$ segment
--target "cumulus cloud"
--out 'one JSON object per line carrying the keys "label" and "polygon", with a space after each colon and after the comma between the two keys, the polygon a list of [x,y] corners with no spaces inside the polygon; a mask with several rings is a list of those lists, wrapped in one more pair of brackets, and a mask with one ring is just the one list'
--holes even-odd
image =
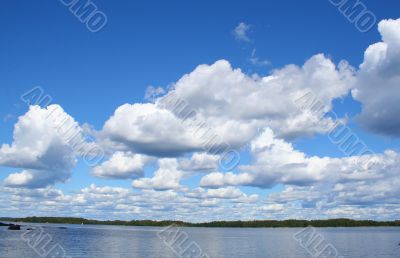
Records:
{"label": "cumulus cloud", "polygon": [[[223,140],[234,146],[243,144],[253,138],[258,128],[269,126],[281,135],[288,138],[320,132],[324,132],[328,118],[321,118],[305,110],[301,110],[296,106],[295,101],[311,90],[326,105],[326,112],[330,111],[332,100],[346,95],[352,85],[353,77],[353,70],[346,62],[341,62],[338,67],[323,55],[319,54],[312,57],[301,67],[294,65],[289,65],[274,71],[266,77],[251,77],[245,74],[239,69],[233,69],[228,61],[222,60],[218,61],[212,65],[200,65],[193,72],[182,77],[168,94],[175,94],[187,102],[188,106],[206,121]],[[158,101],[162,102],[163,98]]]}
{"label": "cumulus cloud", "polygon": [[231,187],[225,187],[227,188],[209,189],[208,188],[207,195],[208,197],[215,198],[221,198],[225,199],[237,198],[243,195],[243,194],[239,189]]}
{"label": "cumulus cloud", "polygon": [[195,153],[189,158],[183,158],[179,160],[179,169],[186,171],[201,172],[209,172],[218,168],[219,159],[220,159],[219,155],[212,155],[205,153]]}
{"label": "cumulus cloud", "polygon": [[167,159],[161,159],[158,161],[159,167],[155,172],[153,178],[143,178],[137,179],[132,182],[132,186],[136,188],[161,190],[176,189],[181,187],[180,182],[183,176],[183,172],[178,169],[178,163],[176,159],[171,158]]}
{"label": "cumulus cloud", "polygon": [[241,166],[241,170],[246,172],[237,174],[229,173],[224,174],[219,172],[212,173],[202,178],[200,184],[205,187],[220,187],[226,185],[245,185],[256,186],[264,188],[269,188],[279,183],[288,184],[300,184],[298,185],[308,184],[321,179],[327,172],[329,158],[308,157],[303,153],[294,149],[292,144],[276,137],[271,129],[267,128],[256,138],[252,141],[250,146],[252,155],[254,160],[250,165]]}
{"label": "cumulus cloud", "polygon": [[152,159],[144,155],[137,154],[133,154],[129,152],[125,153],[126,152],[117,151],[107,160],[92,169],[92,174],[98,177],[107,178],[117,178],[121,179],[134,178],[142,177],[144,172],[144,166]]}
{"label": "cumulus cloud", "polygon": [[398,102],[400,93],[400,19],[394,20],[390,19],[381,21],[378,25],[378,29],[382,37],[382,41],[369,46],[364,54],[364,60],[360,67],[357,77],[357,83],[354,90],[352,90],[352,94],[355,99],[361,102],[362,106],[362,111],[358,120],[363,126],[372,131],[381,134],[396,137],[400,137],[400,109]]}
{"label": "cumulus cloud", "polygon": [[[393,176],[394,171],[398,170],[400,166],[399,153],[389,150],[382,154],[371,154],[367,155],[336,158],[312,156],[308,156],[304,153],[293,148],[292,144],[275,137],[271,129],[267,129],[251,142],[251,151],[254,161],[250,164],[239,167],[242,172],[236,174],[216,172],[204,176],[201,180],[200,185],[204,187],[219,187],[243,185],[246,186],[254,186],[264,188],[270,188],[279,184],[301,186],[306,186],[322,184],[326,187],[340,182],[361,181],[366,180],[372,184],[372,180],[382,179],[384,177]],[[373,162],[374,166],[369,166],[370,162]],[[393,170],[388,170],[389,166]]]}
{"label": "cumulus cloud", "polygon": [[46,108],[41,108],[38,106],[31,106],[28,112],[19,118],[14,127],[13,142],[11,145],[7,144],[3,144],[0,149],[0,164],[6,166],[18,168],[22,168],[23,172],[14,173],[10,175],[5,179],[5,183],[10,186],[23,187],[43,187],[56,182],[63,181],[69,178],[72,169],[76,162],[74,152],[66,140],[67,135],[63,128],[60,127],[59,120],[59,116],[55,117],[51,115],[57,110],[57,114],[70,119],[73,123],[72,129],[69,133],[73,132],[78,126],[76,122],[57,105],[52,105]]}
{"label": "cumulus cloud", "polygon": [[[389,150],[382,154],[366,155],[363,159],[376,159],[373,167],[361,167],[357,165],[357,157],[339,158],[330,158],[326,167],[321,170],[315,169],[308,172],[316,172],[317,178],[310,184],[305,184],[303,180],[290,180],[292,173],[299,173],[302,179],[305,170],[301,169],[270,175],[271,171],[266,170],[247,174],[243,173],[235,175],[231,173],[214,175],[210,174],[204,177],[202,181],[204,187],[208,182],[213,186],[225,188],[229,185],[246,185],[262,187],[272,187],[272,182],[277,182],[284,185],[284,190],[269,194],[262,205],[258,204],[251,209],[262,212],[268,211],[276,219],[298,218],[326,218],[349,217],[359,219],[395,219],[397,210],[399,212],[398,197],[400,192],[398,174],[400,166],[400,156],[397,152]],[[263,181],[266,177],[270,180]]]}
{"label": "cumulus cloud", "polygon": [[38,170],[31,169],[27,170],[24,170],[20,172],[9,174],[4,180],[5,185],[10,186],[17,187],[40,188],[44,187],[48,185],[53,184],[57,182],[63,182],[70,177],[70,171],[68,170],[51,171],[47,170]]}
{"label": "cumulus cloud", "polygon": [[194,151],[200,149],[199,143],[182,127],[181,122],[170,110],[160,108],[150,102],[146,104],[125,104],[117,108],[114,114],[105,124],[102,131],[99,136],[105,139],[113,142],[117,149],[125,150],[157,156],[173,156],[180,155],[186,152]]}
{"label": "cumulus cloud", "polygon": [[239,189],[231,186],[224,187],[213,189],[207,189],[199,187],[185,193],[185,196],[189,198],[210,200],[208,198],[215,199],[229,199],[233,202],[240,203],[253,203],[257,201],[259,196],[256,194],[248,195],[244,193]]}
{"label": "cumulus cloud", "polygon": [[295,101],[311,91],[315,93],[316,97],[325,103],[324,114],[332,108],[331,103],[335,99],[346,95],[352,84],[353,76],[353,70],[347,63],[342,62],[337,66],[324,56],[320,54],[311,58],[301,67],[294,65],[289,65],[274,71],[266,77],[254,77],[246,75],[239,69],[233,69],[228,61],[222,60],[218,61],[211,65],[200,65],[192,72],[179,79],[167,94],[157,99],[154,103],[138,104],[125,104],[117,108],[113,116],[108,119],[99,135],[100,140],[118,150],[128,151],[161,157],[182,155],[186,153],[202,151],[211,152],[207,145],[215,145],[217,149],[222,149],[225,145],[237,150],[247,144],[257,133],[259,128],[270,127],[282,137],[288,139],[292,139],[301,136],[327,132],[333,124],[332,118],[322,116],[309,109],[302,109],[298,107]]}
{"label": "cumulus cloud", "polygon": [[249,185],[253,183],[254,181],[254,177],[252,174],[246,173],[235,174],[231,172],[225,173],[218,172],[214,172],[202,177],[202,178],[200,182],[200,186],[205,187],[215,188],[222,187],[226,185]]}

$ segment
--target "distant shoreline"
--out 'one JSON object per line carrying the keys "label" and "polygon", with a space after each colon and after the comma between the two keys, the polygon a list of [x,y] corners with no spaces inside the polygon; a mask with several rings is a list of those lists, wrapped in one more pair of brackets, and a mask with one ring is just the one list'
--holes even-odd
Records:
{"label": "distant shoreline", "polygon": [[37,223],[73,224],[100,225],[140,226],[167,226],[174,225],[184,227],[219,227],[223,228],[227,227],[240,228],[301,228],[309,226],[318,227],[395,227],[400,226],[400,220],[389,221],[358,220],[339,218],[341,219],[311,220],[265,220],[243,221],[215,221],[199,223],[193,223],[181,221],[165,220],[161,221],[147,220],[134,220],[130,221],[116,220],[95,220],[71,217],[27,217],[23,218],[0,218],[0,221],[14,222]]}

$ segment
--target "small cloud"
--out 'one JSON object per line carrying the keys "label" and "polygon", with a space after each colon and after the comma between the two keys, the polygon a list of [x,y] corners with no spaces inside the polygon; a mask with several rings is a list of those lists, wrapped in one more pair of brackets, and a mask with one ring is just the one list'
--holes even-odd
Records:
{"label": "small cloud", "polygon": [[148,86],[145,93],[145,99],[149,101],[152,101],[158,97],[165,93],[165,89],[161,87]]}
{"label": "small cloud", "polygon": [[251,26],[243,22],[240,22],[238,26],[234,29],[233,33],[236,40],[241,41],[250,42],[251,40],[248,35],[247,35],[249,31]]}
{"label": "small cloud", "polygon": [[9,113],[7,114],[3,117],[3,122],[5,123],[13,119],[14,117],[14,115],[13,115]]}
{"label": "small cloud", "polygon": [[253,49],[252,54],[251,52],[251,57],[249,59],[250,63],[256,66],[267,66],[271,64],[271,62],[267,60],[263,60],[256,56],[256,49]]}

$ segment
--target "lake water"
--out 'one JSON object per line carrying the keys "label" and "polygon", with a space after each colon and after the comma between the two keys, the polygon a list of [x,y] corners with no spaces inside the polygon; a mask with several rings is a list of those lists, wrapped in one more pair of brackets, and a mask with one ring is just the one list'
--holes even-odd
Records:
{"label": "lake water", "polygon": [[[309,228],[299,233],[303,229],[295,228],[179,228],[142,227],[71,225],[42,224],[40,228],[38,224],[24,225],[21,231],[11,231],[4,227],[0,227],[0,258],[43,257],[46,251],[53,250],[48,257],[63,257],[63,251],[70,257],[102,257],[106,258],[121,257],[221,257],[225,258],[276,257],[296,258],[301,257],[369,257],[374,258],[381,257],[389,258],[400,257],[400,228],[385,227],[377,228],[362,227],[362,228]],[[28,231],[26,227],[36,227],[32,230]]]}

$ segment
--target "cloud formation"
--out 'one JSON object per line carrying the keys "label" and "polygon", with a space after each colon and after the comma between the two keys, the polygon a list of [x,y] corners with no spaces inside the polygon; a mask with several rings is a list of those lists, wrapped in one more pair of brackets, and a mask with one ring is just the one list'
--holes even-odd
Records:
{"label": "cloud formation", "polygon": [[180,182],[183,176],[183,172],[178,169],[178,163],[176,159],[170,158],[168,159],[159,159],[158,163],[160,167],[155,172],[153,178],[143,178],[137,179],[132,182],[132,185],[134,188],[147,189],[163,190],[176,189],[181,187]]}
{"label": "cloud formation", "polygon": [[144,155],[121,152],[122,151],[117,151],[107,160],[92,169],[92,174],[98,177],[105,178],[117,178],[121,179],[134,178],[142,177],[144,172],[144,166],[152,159]]}
{"label": "cloud formation", "polygon": [[[186,153],[202,151],[211,152],[203,146],[207,144],[228,145],[235,149],[240,149],[256,136],[259,128],[270,127],[282,137],[287,139],[327,132],[329,128],[333,126],[332,118],[322,117],[309,109],[300,109],[294,102],[305,94],[311,91],[326,104],[325,113],[331,110],[333,100],[346,95],[351,86],[353,75],[353,70],[346,62],[342,62],[337,66],[330,60],[320,53],[312,57],[301,67],[294,65],[289,65],[281,69],[275,70],[271,75],[264,77],[254,77],[246,75],[239,69],[233,69],[228,61],[222,60],[218,61],[211,65],[200,65],[192,72],[183,76],[166,95],[160,97],[153,103],[139,104],[125,104],[117,108],[114,114],[108,119],[99,135],[100,139],[117,150],[130,151],[136,153],[162,157],[176,157]],[[186,105],[183,112],[181,106],[171,108],[164,103],[178,101],[172,98],[177,98]],[[211,132],[215,135],[210,143],[205,136]]]}
{"label": "cloud formation", "polygon": [[189,158],[184,158],[180,159],[179,164],[179,169],[186,171],[199,172],[210,172],[210,171],[218,169],[218,165],[220,157],[217,155],[212,155],[205,153],[195,153]]}
{"label": "cloud formation", "polygon": [[[358,71],[343,60],[337,64],[322,54],[314,55],[301,66],[290,64],[272,71],[266,76],[248,75],[225,60],[219,60],[209,65],[203,64],[183,76],[168,89],[149,87],[146,95],[149,103],[129,103],[119,106],[99,131],[91,131],[106,154],[105,160],[91,169],[91,175],[105,179],[132,179],[131,188],[89,185],[72,194],[66,194],[54,188],[54,183],[67,181],[78,159],[84,153],[73,146],[75,142],[85,142],[81,126],[57,104],[44,108],[32,105],[26,114],[20,116],[14,128],[13,143],[0,146],[0,165],[20,169],[8,175],[2,183],[0,198],[11,200],[9,206],[0,205],[3,216],[36,210],[36,215],[52,215],[55,207],[58,215],[85,216],[89,213],[94,217],[173,219],[195,220],[265,218],[266,213],[273,218],[311,218],[351,216],[355,218],[395,218],[400,210],[399,200],[400,192],[398,174],[400,166],[400,154],[394,150],[387,150],[381,153],[358,156],[330,157],[310,155],[296,148],[292,141],[297,139],[329,132],[336,123],[331,115],[333,101],[350,94],[362,104],[362,111],[356,122],[374,132],[395,137],[400,136],[400,110],[397,103],[400,79],[400,20],[383,20],[379,25],[382,41],[368,47]],[[214,152],[205,146],[220,147],[224,144],[245,153],[247,160],[233,171],[224,171],[218,167],[221,152]],[[298,106],[297,100],[310,93],[323,104],[322,109],[315,113],[313,105]],[[249,26],[242,23],[234,30],[238,40],[250,41],[248,36]],[[251,188],[263,194],[266,189],[275,189],[264,196],[247,191]],[[156,165],[155,171],[145,172],[146,165]],[[184,181],[191,178],[190,188]],[[63,122],[66,118],[70,121],[67,127]]]}
{"label": "cloud formation", "polygon": [[[23,172],[11,173],[5,180],[5,184],[9,186],[22,187],[43,187],[56,182],[62,182],[69,178],[72,169],[76,162],[74,151],[65,139],[67,135],[65,131],[59,127],[59,118],[68,118],[73,121],[70,133],[77,129],[78,125],[71,117],[62,110],[60,106],[52,105],[46,108],[41,108],[38,106],[31,106],[28,112],[19,118],[14,127],[13,142],[11,145],[7,144],[3,144],[0,149],[0,164],[6,166],[18,168],[22,168]],[[57,112],[57,116],[52,116],[53,112]]]}
{"label": "cloud formation", "polygon": [[382,37],[382,41],[371,45],[367,49],[364,54],[364,60],[360,67],[357,77],[357,84],[354,90],[352,90],[352,94],[355,99],[361,102],[362,106],[362,111],[358,120],[362,125],[373,132],[393,137],[400,137],[400,108],[398,104],[398,97],[400,94],[400,19],[394,20],[390,19],[381,21],[378,25],[378,29]]}

